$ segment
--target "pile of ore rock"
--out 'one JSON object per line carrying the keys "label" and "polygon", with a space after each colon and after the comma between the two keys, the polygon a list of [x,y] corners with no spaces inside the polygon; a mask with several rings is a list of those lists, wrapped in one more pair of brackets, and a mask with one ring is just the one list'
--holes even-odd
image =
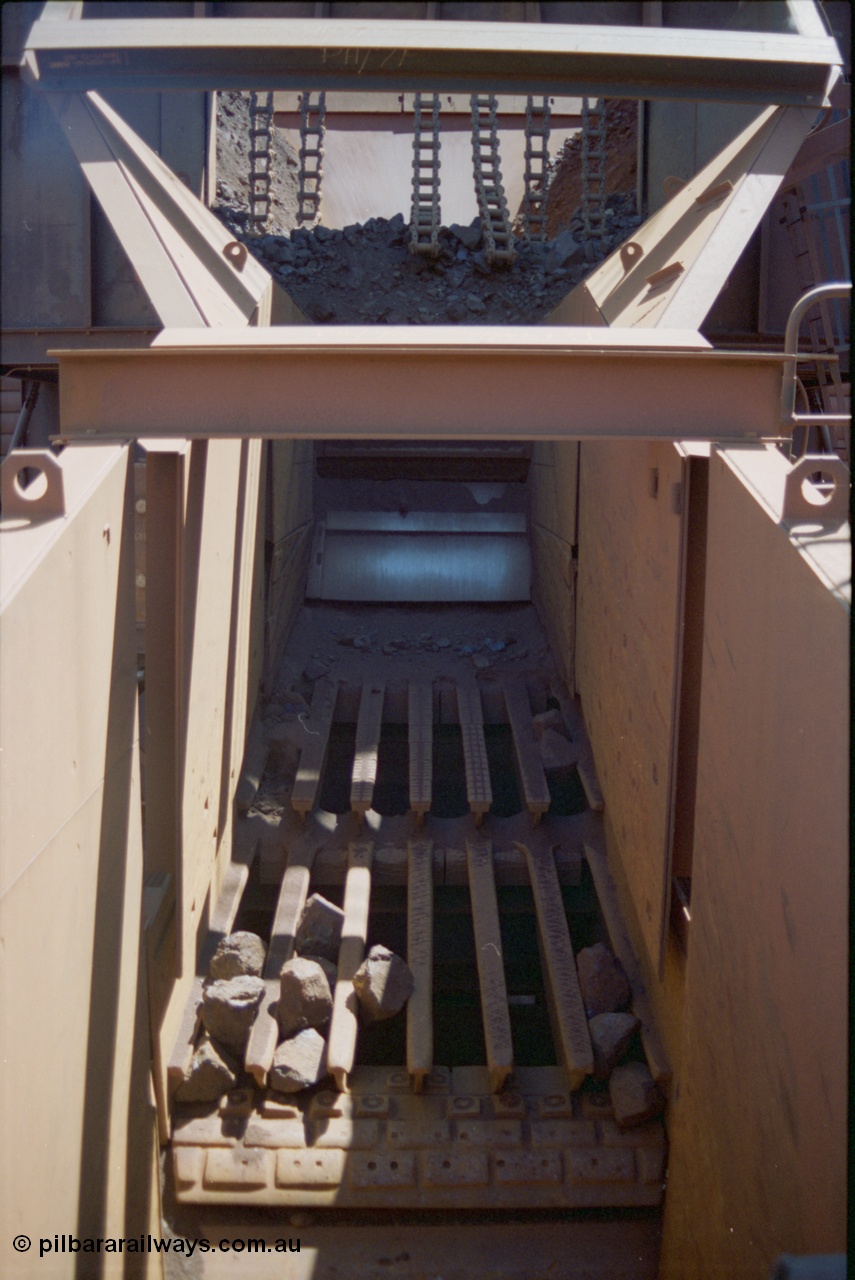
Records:
{"label": "pile of ore rock", "polygon": [[623,1061],[630,1056],[640,1027],[640,1020],[629,1011],[632,995],[630,984],[619,959],[601,942],[580,951],[577,956],[577,971],[594,1057],[594,1082],[607,1083],[616,1122],[623,1128],[635,1127],[657,1116],[663,1109],[664,1099],[644,1062],[637,1060]]}
{"label": "pile of ore rock", "polygon": [[[318,1084],[327,1076],[327,1034],[332,1015],[344,912],[316,893],[307,900],[297,930],[294,955],[281,968],[279,1000],[276,1009],[280,1039],[267,1080],[271,1088],[291,1095]],[[265,945],[256,934],[238,931],[222,939],[211,962],[201,1004],[202,1029],[191,1061],[174,1096],[178,1103],[213,1103],[238,1084],[249,1036],[267,987],[261,977],[266,957]],[[403,1009],[413,990],[413,977],[403,959],[381,946],[373,946],[354,976],[353,987],[361,1020],[365,1024],[394,1016]]]}
{"label": "pile of ore rock", "polygon": [[571,288],[625,240],[640,223],[633,196],[617,193],[607,198],[607,233],[602,239],[585,241],[580,209],[575,211],[568,227],[548,243],[517,241],[514,264],[489,265],[486,259],[479,218],[466,227],[454,225],[439,231],[440,255],[435,260],[409,253],[410,230],[402,212],[389,219],[378,217],[337,230],[320,225],[296,228],[289,234],[251,235],[243,211],[222,203],[215,210],[236,237],[270,271],[309,319],[316,323],[367,324],[485,324],[536,323],[549,315]]}

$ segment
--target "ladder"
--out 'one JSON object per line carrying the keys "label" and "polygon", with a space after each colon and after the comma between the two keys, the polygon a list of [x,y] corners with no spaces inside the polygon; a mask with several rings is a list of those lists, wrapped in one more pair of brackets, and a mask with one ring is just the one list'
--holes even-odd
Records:
{"label": "ladder", "polygon": [[411,229],[409,249],[411,253],[436,258],[442,252],[437,238],[441,223],[440,198],[440,137],[440,98],[438,94],[430,95],[431,109],[428,117],[422,94],[416,93],[414,101],[413,182]]}
{"label": "ladder", "polygon": [[310,90],[300,95],[301,124],[300,129],[301,144],[299,154],[300,159],[298,205],[298,222],[315,222],[318,216],[321,196],[325,105],[325,92],[318,93],[315,101]]}
{"label": "ladder", "polygon": [[582,98],[582,218],[590,257],[593,253],[592,241],[602,239],[605,229],[605,139],[606,117],[604,99],[598,99],[592,107],[589,98]]}
{"label": "ladder", "polygon": [[271,148],[273,105],[273,92],[268,92],[262,99],[253,91],[250,101],[250,231],[255,234],[262,234],[268,227],[270,214]]}
{"label": "ladder", "polygon": [[497,100],[495,95],[483,96],[473,94],[470,98],[474,177],[487,263],[512,263],[516,256],[501,174],[497,125]]}
{"label": "ladder", "polygon": [[526,135],[523,211],[523,227],[526,240],[545,242],[548,238],[546,217],[548,193],[548,176],[550,121],[550,102],[547,95],[538,100],[529,95],[527,99],[526,116]]}

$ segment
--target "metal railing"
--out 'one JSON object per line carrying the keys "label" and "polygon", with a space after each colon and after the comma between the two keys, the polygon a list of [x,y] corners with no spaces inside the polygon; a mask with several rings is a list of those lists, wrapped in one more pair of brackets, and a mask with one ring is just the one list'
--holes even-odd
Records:
{"label": "metal railing", "polygon": [[[798,299],[791,311],[786,327],[784,345],[784,361],[781,394],[781,421],[791,429],[800,426],[806,427],[806,434],[813,425],[821,431],[831,425],[849,423],[851,413],[797,413],[795,408],[798,382],[797,371],[799,361],[819,362],[837,360],[837,352],[824,353],[813,350],[809,352],[799,352],[798,343],[800,324],[806,313],[818,302],[834,297],[850,297],[852,288],[851,282],[840,281],[822,284],[810,289]],[[826,442],[830,452],[831,447],[829,438]]]}

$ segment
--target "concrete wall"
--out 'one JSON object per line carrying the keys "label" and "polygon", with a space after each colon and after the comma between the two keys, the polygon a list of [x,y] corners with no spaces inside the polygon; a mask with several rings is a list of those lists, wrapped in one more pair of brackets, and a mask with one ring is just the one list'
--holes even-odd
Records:
{"label": "concrete wall", "polygon": [[[76,1274],[72,1255],[38,1257],[40,1237],[129,1237],[160,1230],[154,1116],[150,1100],[147,994],[142,927],[143,872],[134,608],[132,477],[127,448],[99,446],[66,450],[62,457],[67,515],[47,520],[14,519],[7,509],[0,524],[2,650],[0,654],[0,845],[0,946],[3,954],[0,1016],[3,1062],[0,1272],[6,1277],[70,1277]],[[151,1278],[160,1272],[148,1254],[110,1255],[82,1274]],[[10,1241],[22,1232],[35,1241],[30,1253],[14,1253]]]}

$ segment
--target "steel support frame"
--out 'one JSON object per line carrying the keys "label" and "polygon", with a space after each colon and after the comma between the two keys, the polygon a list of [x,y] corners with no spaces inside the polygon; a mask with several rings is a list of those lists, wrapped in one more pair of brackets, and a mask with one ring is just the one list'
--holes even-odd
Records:
{"label": "steel support frame", "polygon": [[775,435],[779,419],[781,355],[715,351],[698,335],[686,331],[594,329],[559,327],[340,327],[239,330],[165,330],[148,350],[60,351],[60,417],[64,440],[121,440],[142,436],[389,439],[458,439],[507,440],[579,438],[740,439]]}
{"label": "steel support frame", "polygon": [[245,19],[238,23],[215,19],[92,19],[77,23],[38,20],[31,29],[24,62],[38,88],[61,91],[118,88],[123,90],[216,89],[329,90],[566,94],[569,86],[579,95],[823,106],[842,60],[834,39],[824,34],[794,34],[666,28],[553,24],[337,19]]}

